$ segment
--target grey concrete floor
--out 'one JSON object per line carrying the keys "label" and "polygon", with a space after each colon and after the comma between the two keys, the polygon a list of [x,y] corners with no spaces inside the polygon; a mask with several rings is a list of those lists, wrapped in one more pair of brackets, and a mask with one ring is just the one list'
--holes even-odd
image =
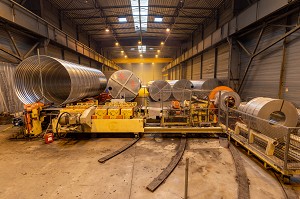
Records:
{"label": "grey concrete floor", "polygon": [[[12,135],[12,130],[1,132],[6,126],[0,126],[0,195],[0,199],[31,198],[70,198],[133,199],[155,199],[179,199],[184,197],[184,183],[185,159],[189,158],[190,162],[189,173],[189,199],[205,198],[228,199],[237,199],[237,189],[236,174],[233,160],[229,149],[221,147],[218,139],[198,139],[194,138],[188,139],[187,148],[181,161],[166,181],[153,193],[147,190],[146,186],[166,167],[175,153],[179,143],[179,138],[170,138],[156,139],[149,137],[143,138],[135,145],[122,154],[108,161],[104,164],[100,164],[97,160],[131,141],[131,138],[96,138],[85,140],[59,140],[49,144],[44,144],[42,140],[28,141],[12,141],[7,139]],[[277,199],[285,197],[281,187],[277,180],[246,156],[242,154],[242,156],[250,183],[250,190],[251,198]]]}

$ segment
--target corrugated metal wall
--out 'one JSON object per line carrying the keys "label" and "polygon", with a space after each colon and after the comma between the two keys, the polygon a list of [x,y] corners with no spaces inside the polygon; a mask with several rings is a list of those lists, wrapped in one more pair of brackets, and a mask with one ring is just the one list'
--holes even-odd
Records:
{"label": "corrugated metal wall", "polygon": [[214,57],[215,50],[213,49],[209,51],[204,53],[203,56],[203,61],[202,65],[203,63],[202,77],[203,79],[212,78],[214,77],[214,72],[215,56]]}
{"label": "corrugated metal wall", "polygon": [[[12,113],[19,112],[23,110],[23,105],[16,95],[14,91],[14,87],[13,78],[16,66],[16,65],[10,63],[0,62],[0,79],[1,77],[0,84],[0,113],[3,112],[8,112]],[[4,78],[2,80],[2,76],[3,74]]]}
{"label": "corrugated metal wall", "polygon": [[190,60],[187,61],[186,70],[186,79],[190,80],[192,77],[191,78],[192,66],[192,61]]}
{"label": "corrugated metal wall", "polygon": [[[255,58],[254,59],[248,72],[248,74],[245,80],[241,95],[244,100],[247,100],[258,96],[267,97],[277,98],[278,96],[279,81],[282,58],[282,41]],[[258,48],[258,51],[263,48],[269,45],[271,42],[285,33],[284,29],[272,26],[273,27],[269,27],[265,30]],[[246,48],[252,53],[258,37],[259,31],[258,31],[244,38],[242,41]],[[242,50],[241,57],[241,69],[240,80],[244,73],[247,64],[249,60],[249,56]]]}
{"label": "corrugated metal wall", "polygon": [[200,79],[201,65],[201,55],[199,55],[194,58],[193,59],[193,69],[192,80],[198,80]]}
{"label": "corrugated metal wall", "polygon": [[300,60],[300,33],[298,32],[297,32],[287,38],[286,53],[285,67],[285,71],[284,80],[285,80],[282,91],[284,99],[288,100],[295,103],[299,108],[300,106],[300,75],[299,77],[300,71],[300,66],[299,68]]}
{"label": "corrugated metal wall", "polygon": [[226,43],[219,46],[218,47],[217,64],[217,76],[215,76],[225,84],[227,83],[228,77],[228,71],[229,51],[229,47],[228,43]]}

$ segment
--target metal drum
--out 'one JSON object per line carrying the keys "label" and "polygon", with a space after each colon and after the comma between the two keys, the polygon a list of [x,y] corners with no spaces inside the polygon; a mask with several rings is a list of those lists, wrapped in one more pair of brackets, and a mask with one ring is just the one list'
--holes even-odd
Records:
{"label": "metal drum", "polygon": [[48,56],[43,55],[39,56],[32,56],[22,61],[18,66],[15,73],[14,78],[15,91],[19,99],[25,104],[30,104],[39,101],[46,103],[53,103],[57,105],[64,104],[77,101],[84,98],[95,96],[102,92],[106,87],[107,80],[103,73],[98,70]]}
{"label": "metal drum", "polygon": [[180,80],[176,80],[168,81],[172,88],[172,93],[175,99],[179,101],[190,100],[191,96],[191,88],[192,90],[194,86],[190,80],[182,79]]}
{"label": "metal drum", "polygon": [[120,70],[115,72],[111,75],[111,76],[108,81],[107,87],[109,91],[113,98],[118,99],[125,99],[125,101],[131,101],[136,98],[141,87],[141,83],[138,77],[132,72],[128,70]]}
{"label": "metal drum", "polygon": [[280,125],[291,127],[296,127],[298,120],[298,114],[297,110],[293,104],[287,101],[280,99],[275,99],[263,97],[258,97],[251,100],[245,105],[239,107],[239,110],[243,112],[264,120],[253,118],[249,119],[247,116],[243,116],[243,119],[249,123],[251,128],[255,129],[262,133],[267,135],[275,139],[282,138],[287,131],[283,129]]}
{"label": "metal drum", "polygon": [[166,101],[170,98],[172,93],[171,88],[171,86],[167,81],[163,80],[158,80],[151,82],[151,83],[148,87],[150,97],[155,101]]}
{"label": "metal drum", "polygon": [[218,86],[224,85],[223,84],[223,83],[217,79],[203,79],[201,80],[193,80],[191,81],[193,85],[194,90],[195,89],[202,90],[211,90]]}

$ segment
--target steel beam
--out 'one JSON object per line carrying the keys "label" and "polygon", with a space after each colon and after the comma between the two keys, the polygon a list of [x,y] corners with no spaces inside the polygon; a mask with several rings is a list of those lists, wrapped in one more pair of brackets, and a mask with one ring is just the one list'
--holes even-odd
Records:
{"label": "steel beam", "polygon": [[[139,6],[123,5],[118,5],[116,6],[104,6],[100,7],[104,10],[111,9],[127,8],[130,9],[133,7],[137,7]],[[60,9],[63,12],[83,11],[90,10],[95,10],[95,8],[91,8],[93,7],[89,8],[76,8]],[[155,8],[163,8],[176,9],[177,7],[178,6],[161,5],[148,5],[148,9]],[[188,7],[184,7],[184,9],[201,10],[216,10],[216,8],[202,7],[190,6],[186,6]],[[142,8],[146,6],[141,6]]]}
{"label": "steel beam", "polygon": [[[124,14],[115,14],[111,15],[106,15],[105,17],[107,18],[114,18],[122,16],[123,17],[131,17],[146,16],[155,17],[159,15],[157,14],[140,15]],[[180,15],[176,17],[182,18],[190,18],[201,19],[212,18],[209,16],[200,16],[188,15],[180,16]],[[91,19],[104,18],[104,17],[98,16],[87,16],[89,15],[85,16],[72,17],[72,19]],[[177,16],[175,15],[164,14],[159,16],[166,17],[175,17]]]}
{"label": "steel beam", "polygon": [[[50,39],[53,42],[88,58],[98,62],[102,63],[111,68],[119,71],[120,67],[110,60],[104,57],[90,48],[59,29],[45,20],[28,10],[12,0],[0,0],[0,7],[1,11],[0,14],[0,18],[5,19],[9,23],[17,25],[22,29],[28,31],[37,35],[41,37]],[[19,60],[22,58],[13,54],[11,55],[15,57]],[[0,49],[5,52],[5,49]]]}
{"label": "steel beam", "polygon": [[114,62],[118,64],[131,63],[169,63],[174,59],[170,58],[116,58],[118,59],[113,59]]}

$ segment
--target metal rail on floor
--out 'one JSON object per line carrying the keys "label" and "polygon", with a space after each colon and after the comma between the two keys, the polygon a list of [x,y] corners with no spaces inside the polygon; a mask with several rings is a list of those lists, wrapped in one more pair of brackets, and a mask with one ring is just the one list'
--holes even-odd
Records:
{"label": "metal rail on floor", "polygon": [[135,138],[133,141],[124,146],[110,154],[107,155],[103,157],[98,160],[99,163],[104,163],[108,160],[118,155],[126,150],[135,144],[140,138]]}
{"label": "metal rail on floor", "polygon": [[203,134],[218,133],[224,133],[222,128],[220,127],[144,127],[144,133],[179,133],[183,134],[190,133],[199,133]]}
{"label": "metal rail on floor", "polygon": [[181,138],[181,140],[179,148],[175,156],[173,156],[172,160],[169,164],[159,175],[159,176],[154,179],[147,187],[148,190],[152,192],[154,192],[167,178],[172,172],[175,168],[179,162],[181,158],[183,155],[186,145],[187,138]]}

